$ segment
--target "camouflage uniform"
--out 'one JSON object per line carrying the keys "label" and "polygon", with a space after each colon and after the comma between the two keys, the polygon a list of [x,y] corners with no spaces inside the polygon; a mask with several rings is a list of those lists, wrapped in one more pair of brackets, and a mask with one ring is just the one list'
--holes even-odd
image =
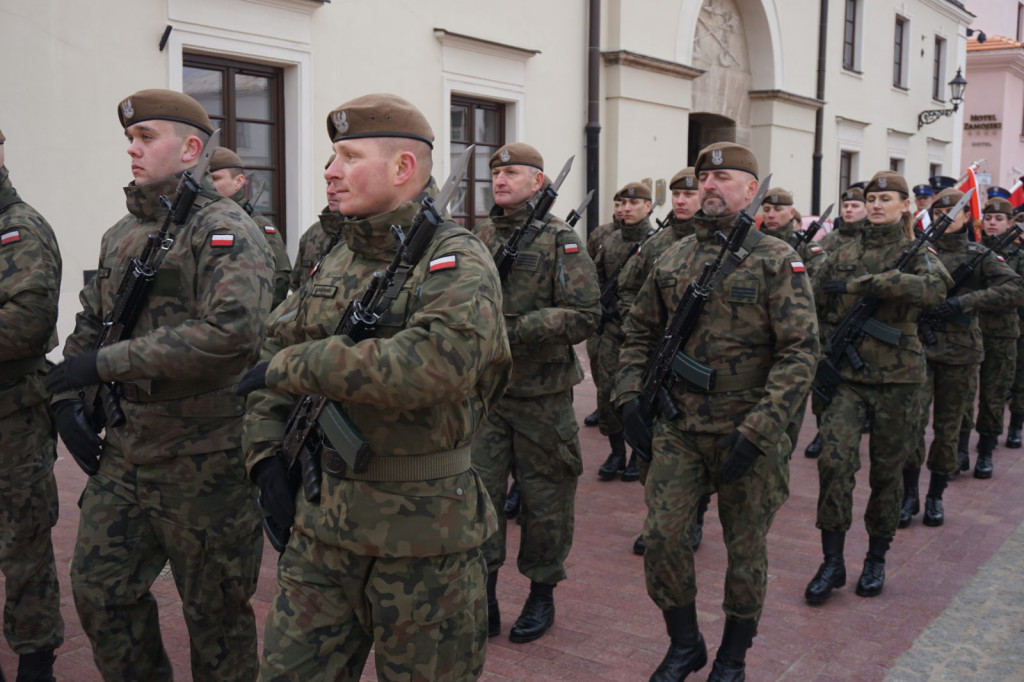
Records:
{"label": "camouflage uniform", "polygon": [[[818,270],[826,259],[826,253],[821,245],[816,242],[807,243],[801,242],[797,252],[805,266],[810,277],[814,278]],[[770,229],[762,225],[761,230],[764,234],[775,237],[788,243],[800,222],[795,217],[790,223],[777,229]]]}
{"label": "camouflage uniform", "polygon": [[294,529],[279,564],[277,590],[266,625],[261,680],[358,680],[372,644],[379,679],[426,680],[476,679],[482,671],[486,644],[485,572],[480,546],[496,529],[495,515],[482,480],[470,466],[469,442],[507,384],[511,360],[494,263],[481,242],[450,221],[442,226],[377,327],[376,337],[356,343],[333,334],[345,306],[362,293],[374,272],[382,270],[396,252],[391,224],[408,229],[420,205],[418,200],[368,220],[340,222],[341,242],[329,252],[301,293],[289,297],[270,324],[261,357],[269,362],[267,388],[250,395],[244,436],[249,468],[276,453],[295,394],[320,394],[338,402],[373,449],[367,474],[325,471],[335,455],[329,447],[319,451],[325,469],[319,506],[298,495]]}
{"label": "camouflage uniform", "polygon": [[5,502],[0,518],[0,567],[5,577],[4,633],[12,650],[21,655],[56,649],[62,644],[64,635],[51,531],[58,518],[58,499],[53,467],[56,455],[55,433],[43,381],[47,366],[44,355],[57,345],[56,326],[62,263],[56,239],[48,222],[28,204],[23,203],[9,180],[6,166],[0,166],[0,311],[0,495]]}
{"label": "camouflage uniform", "polygon": [[254,207],[245,197],[244,187],[230,197],[244,209],[250,217],[263,232],[274,260],[275,270],[272,309],[277,307],[287,295],[292,274],[292,268],[283,239],[274,224]]}
{"label": "camouflage uniform", "polygon": [[[604,386],[605,375],[599,370],[601,363],[602,337],[598,329],[586,339],[585,346],[591,371],[592,379],[598,394],[597,412],[600,426],[601,398],[602,390],[610,390],[610,387]],[[594,229],[587,238],[586,247],[591,260],[595,260],[600,252],[603,243],[608,237],[622,228],[622,221],[615,218],[612,222],[603,224]]]}
{"label": "camouflage uniform", "polygon": [[674,215],[669,218],[669,225],[659,230],[642,244],[636,257],[629,260],[619,277],[619,308],[621,316],[625,318],[638,292],[653,268],[656,260],[671,246],[684,238],[694,234],[695,229],[692,219],[684,220],[675,219]]}
{"label": "camouflage uniform", "polygon": [[[503,512],[509,471],[514,464],[521,487],[523,528],[518,559],[518,570],[536,583],[554,585],[566,577],[564,564],[573,540],[575,490],[582,467],[577,424],[572,406],[572,387],[583,379],[582,369],[572,346],[589,336],[598,324],[599,296],[596,273],[590,257],[580,248],[580,237],[561,220],[552,217],[528,244],[521,242],[519,256],[503,284],[503,308],[513,355],[513,376],[508,389],[473,440],[473,460],[498,511],[499,531],[483,547],[488,571],[493,574],[506,560],[506,520]],[[505,215],[497,205],[473,231],[494,254],[530,212],[524,208]]]}
{"label": "camouflage uniform", "polygon": [[[717,370],[718,384],[728,390],[706,393],[680,379],[670,391],[682,415],[670,422],[659,416],[654,421],[653,456],[645,486],[648,511],[644,532],[647,549],[644,558],[648,594],[664,612],[694,603],[696,586],[691,539],[695,528],[699,498],[717,491],[724,538],[729,556],[723,608],[729,618],[756,623],[762,613],[767,577],[766,536],[776,512],[788,496],[788,463],[792,446],[786,430],[810,387],[820,347],[810,281],[791,246],[753,231],[745,244],[754,244],[750,253],[714,291],[682,351]],[[721,250],[712,237],[718,228],[728,232],[735,217],[708,218],[700,211],[694,219],[695,237],[683,239],[664,252],[643,284],[624,324],[626,340],[622,348],[615,402],[621,405],[638,395],[644,368],[690,283]],[[765,454],[754,462],[751,473],[727,485],[720,480],[719,466],[728,452],[717,443],[736,428]]]}
{"label": "camouflage uniform", "polygon": [[[253,488],[245,477],[241,438],[244,401],[233,393],[239,375],[254,359],[272,296],[273,262],[261,232],[235,203],[218,196],[208,175],[185,225],[175,229],[176,240],[162,264],[131,339],[116,343],[100,351],[96,366],[102,379],[122,382],[124,427],[107,429],[98,473],[90,478],[80,501],[81,515],[71,574],[75,604],[104,679],[171,680],[172,670],[160,638],[158,612],[149,588],[168,560],[182,601],[191,644],[194,679],[251,680],[256,676],[257,645],[254,615],[249,600],[255,591],[263,544]],[[158,197],[173,195],[179,179],[173,176],[144,185],[125,187],[129,213],[103,235],[98,274],[81,292],[82,309],[63,351],[67,358],[92,349],[130,259],[142,253],[148,235],[157,231],[166,214]]]}
{"label": "camouflage uniform", "polygon": [[833,229],[817,240],[818,245],[827,253],[828,253],[849,242],[855,240],[862,230],[866,228],[869,224],[866,218],[852,223],[848,223],[837,217],[833,224]]}
{"label": "camouflage uniform", "polygon": [[294,292],[299,290],[303,284],[311,278],[313,269],[338,241],[341,235],[341,224],[343,217],[337,211],[332,211],[326,206],[320,214],[320,219],[309,227],[300,238],[295,267],[291,271],[290,290]]}
{"label": "camouflage uniform", "polygon": [[[1012,384],[1009,405],[1011,414],[1024,415],[1024,362],[1016,362],[1014,377]],[[1024,254],[1019,242],[1006,250],[1006,262],[1015,272],[1024,273]],[[1017,343],[1017,358],[1024,358],[1024,307],[1019,307],[1016,311],[1018,318],[1018,323],[1021,334]]]}

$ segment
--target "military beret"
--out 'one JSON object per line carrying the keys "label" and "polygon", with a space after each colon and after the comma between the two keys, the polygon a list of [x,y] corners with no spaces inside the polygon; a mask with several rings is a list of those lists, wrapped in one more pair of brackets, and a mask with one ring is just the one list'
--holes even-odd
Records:
{"label": "military beret", "polygon": [[635,182],[631,182],[620,189],[616,196],[621,199],[638,199],[652,201],[652,196],[650,188],[646,184]]}
{"label": "military beret", "polygon": [[984,214],[1003,214],[1011,218],[1014,214],[1013,207],[1007,199],[1002,197],[991,198],[986,204],[982,212]]}
{"label": "military beret", "polygon": [[336,153],[332,152],[330,156],[325,164],[325,170],[332,164],[336,157]]}
{"label": "military beret", "polygon": [[916,196],[933,196],[934,192],[931,186],[926,184],[920,184],[913,187],[913,194]]}
{"label": "military beret", "polygon": [[415,139],[426,143],[433,149],[434,134],[426,118],[416,107],[406,100],[393,94],[371,94],[356,98],[342,104],[329,113],[327,117],[327,131],[332,142],[361,138],[393,137]]}
{"label": "military beret", "polygon": [[1001,198],[1008,199],[1010,196],[1010,191],[1002,187],[996,186],[992,186],[986,189],[986,193],[988,198]]}
{"label": "military beret", "polygon": [[854,201],[865,202],[864,190],[860,187],[850,186],[841,196],[841,201],[843,202]]}
{"label": "military beret", "polygon": [[3,144],[5,141],[5,137],[2,132],[1,130],[0,133],[0,144]]}
{"label": "military beret", "polygon": [[768,190],[762,203],[765,204],[780,206],[793,206],[793,199],[791,193],[780,187],[776,187]]}
{"label": "military beret", "polygon": [[933,176],[929,178],[929,183],[934,190],[941,190],[946,188],[955,186],[957,183],[956,179],[948,176]]}
{"label": "military beret", "polygon": [[118,104],[118,114],[121,124],[125,128],[137,123],[149,120],[164,120],[187,124],[193,126],[209,135],[213,133],[213,126],[207,113],[195,98],[177,91],[162,89],[147,89],[136,92],[123,100]]}
{"label": "military beret", "polygon": [[693,167],[686,167],[674,175],[671,180],[669,186],[670,190],[698,190],[698,185],[695,172]]}
{"label": "military beret", "polygon": [[516,142],[503,146],[490,156],[489,165],[491,169],[498,167],[512,165],[527,165],[543,171],[544,167],[542,156],[536,149],[526,143]]}
{"label": "military beret", "polygon": [[726,169],[745,171],[758,178],[758,166],[757,161],[752,152],[745,147],[731,142],[718,142],[710,145],[701,150],[694,165],[695,171],[698,175],[702,171]]}
{"label": "military beret", "polygon": [[952,208],[962,199],[963,193],[954,188],[946,188],[939,193],[935,198],[932,205],[933,208]]}
{"label": "military beret", "polygon": [[863,191],[867,185],[867,181],[859,181],[850,184],[849,188],[854,188],[859,189]]}
{"label": "military beret", "polygon": [[212,155],[208,171],[213,172],[229,168],[238,168],[244,170],[245,166],[240,157],[233,151],[226,147],[218,147]]}
{"label": "military beret", "polygon": [[904,177],[898,173],[886,170],[877,172],[868,183],[864,191],[865,196],[873,192],[893,191],[898,192],[906,199],[909,195],[908,186]]}

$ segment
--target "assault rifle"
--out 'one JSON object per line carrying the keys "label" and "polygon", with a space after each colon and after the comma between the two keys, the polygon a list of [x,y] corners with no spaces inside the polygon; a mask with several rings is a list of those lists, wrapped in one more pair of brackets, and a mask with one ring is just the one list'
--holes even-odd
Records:
{"label": "assault rifle", "polygon": [[790,235],[789,242],[794,249],[798,249],[801,244],[807,244],[811,243],[818,232],[831,213],[834,203],[829,206],[822,215],[811,223],[806,230],[800,231],[795,231]]}
{"label": "assault rifle", "polygon": [[580,205],[569,213],[565,221],[569,227],[575,227],[575,226],[581,218],[583,212],[587,207],[595,194],[595,190],[590,190],[584,198]]}
{"label": "assault rifle", "polygon": [[[217,129],[210,137],[195,167],[184,172],[178,184],[173,200],[161,195],[160,200],[167,213],[158,233],[150,234],[141,256],[132,258],[115,294],[111,308],[105,317],[93,348],[98,350],[131,337],[140,315],[154,284],[156,272],[175,242],[176,234],[171,231],[172,225],[180,227],[186,223],[195,200],[202,190],[202,181],[207,171],[213,151],[219,146],[221,130]],[[125,416],[120,406],[120,390],[117,382],[109,381],[83,389],[79,394],[83,400],[86,418],[98,430],[104,426],[116,428],[125,424]],[[85,464],[78,462],[87,470]]]}
{"label": "assault rifle", "polygon": [[[1015,223],[1002,235],[998,238],[993,247],[978,251],[973,258],[958,265],[950,275],[954,284],[947,290],[947,299],[956,296],[964,283],[971,277],[983,260],[993,252],[998,253],[1014,242],[1024,231],[1024,227]],[[971,316],[967,313],[961,312],[945,318],[935,314],[933,309],[921,314],[918,320],[918,328],[919,336],[926,345],[931,346],[936,344],[935,328],[947,319],[955,325],[962,328],[968,328],[971,323]]]}
{"label": "assault rifle", "polygon": [[[819,361],[812,389],[827,403],[831,402],[843,380],[839,368],[844,358],[856,373],[867,365],[856,350],[867,334],[888,345],[897,346],[901,341],[902,331],[879,321],[873,317],[882,301],[877,295],[868,295],[859,299],[830,334],[825,352]],[[903,271],[911,262],[916,254],[926,242],[932,242],[940,238],[956,216],[967,204],[975,190],[971,188],[950,211],[939,218],[928,233],[920,232],[889,270]]]}
{"label": "assault rifle", "polygon": [[747,254],[743,245],[754,222],[754,217],[770,186],[771,174],[761,184],[749,206],[738,214],[734,221],[729,236],[719,230],[714,236],[721,248],[715,260],[706,262],[698,279],[690,282],[657,347],[649,359],[642,376],[638,419],[643,423],[624,423],[624,437],[637,454],[647,460],[651,457],[651,427],[656,410],[669,420],[680,415],[669,390],[678,376],[684,377],[704,390],[713,390],[715,380],[715,370],[698,362],[680,351],[695,330],[699,316],[719,282],[734,271]]}
{"label": "assault rifle", "polygon": [[507,241],[501,245],[495,257],[495,264],[502,282],[506,280],[509,273],[519,254],[519,245],[524,239],[527,245],[543,227],[548,218],[552,206],[557,196],[558,190],[568,173],[575,156],[571,156],[564,165],[560,173],[554,182],[546,185],[541,189],[541,197],[536,203],[528,202],[530,214],[525,222],[517,227]]}
{"label": "assault rifle", "polygon": [[[348,469],[358,474],[366,472],[371,454],[370,446],[337,403],[321,395],[304,395],[296,401],[286,421],[284,434],[277,456],[284,458],[292,495],[297,494],[300,483],[307,501],[318,502],[321,494],[321,475],[320,464],[316,456],[320,446],[326,443],[336,450]],[[383,272],[375,272],[363,293],[346,307],[334,335],[345,335],[356,343],[374,336],[379,319],[387,312],[412,268],[422,259],[438,228],[444,222],[443,213],[465,173],[475,148],[471,144],[454,164],[453,171],[435,198],[424,197],[407,235],[399,226],[391,226],[399,246],[396,254]],[[263,526],[274,549],[283,553],[292,529],[279,526],[268,514],[263,513]],[[264,509],[262,497],[258,503]]]}

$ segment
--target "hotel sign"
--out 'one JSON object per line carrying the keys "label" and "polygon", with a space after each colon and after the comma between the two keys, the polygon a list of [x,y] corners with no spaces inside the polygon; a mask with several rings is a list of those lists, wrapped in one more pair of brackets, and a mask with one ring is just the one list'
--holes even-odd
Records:
{"label": "hotel sign", "polygon": [[964,123],[964,130],[996,129],[1001,129],[1003,123],[998,121],[995,114],[986,114],[980,115],[972,114],[967,122]]}

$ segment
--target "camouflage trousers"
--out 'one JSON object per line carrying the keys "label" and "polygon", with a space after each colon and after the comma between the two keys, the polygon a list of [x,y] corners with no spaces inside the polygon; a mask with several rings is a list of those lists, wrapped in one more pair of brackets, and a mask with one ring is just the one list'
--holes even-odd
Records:
{"label": "camouflage trousers", "polygon": [[[606,323],[603,333],[590,337],[595,340],[591,357],[591,368],[597,390],[597,404],[599,412],[599,431],[606,436],[623,432],[623,425],[611,402],[611,394],[615,387],[619,353],[624,338],[618,326],[613,323]],[[590,344],[588,340],[588,354],[590,351]]]}
{"label": "camouflage trousers", "polygon": [[80,501],[81,515],[71,570],[72,588],[79,617],[92,646],[96,664],[105,680],[173,680],[172,669],[161,640],[157,604],[150,590],[168,561],[181,601],[191,647],[191,667],[193,680],[254,680],[258,663],[255,617],[249,601],[256,589],[262,550],[262,532],[255,502],[256,492],[245,476],[244,459],[240,449],[197,455],[175,457],[143,465],[131,465],[122,453],[107,445],[101,458],[100,472],[89,479]]}
{"label": "camouflage trousers", "polygon": [[905,469],[919,469],[925,464],[925,434],[929,419],[929,406],[932,413],[933,440],[928,450],[927,464],[929,471],[936,474],[950,476],[957,472],[957,455],[960,431],[964,415],[969,409],[977,388],[978,364],[952,365],[929,362],[927,366],[927,381],[920,385],[916,395],[914,411],[918,414],[914,447],[905,465]]}
{"label": "camouflage trousers", "polygon": [[[1016,370],[1017,348],[1017,339],[984,335],[983,340],[985,357],[980,367],[978,386],[978,408],[975,426],[978,433],[983,436],[998,436],[1002,434],[1004,425],[1006,405],[1006,394],[1010,390]],[[963,430],[970,430],[974,415],[973,401],[962,425]]]}
{"label": "camouflage trousers", "polygon": [[507,521],[504,512],[509,472],[514,464],[520,484],[522,529],[518,559],[518,570],[533,581],[546,584],[555,584],[566,577],[564,562],[571,548],[574,530],[575,496],[578,478],[582,471],[582,461],[571,390],[532,398],[503,397],[478,432],[472,444],[472,463],[483,481],[494,505],[499,523],[499,532],[491,536],[483,546],[488,573],[493,572],[505,563]]}
{"label": "camouflage trousers", "polygon": [[[1020,414],[1024,414],[1024,360],[1015,363],[1015,369],[1013,381],[1011,387],[1011,396],[1009,405],[1011,413]],[[1016,358],[1024,358],[1024,334],[1017,341]]]}
{"label": "camouflage trousers", "polygon": [[903,495],[902,471],[915,446],[915,439],[905,431],[909,420],[911,429],[920,419],[919,384],[900,384],[874,385],[844,382],[821,416],[820,432],[823,439],[823,450],[818,458],[819,488],[816,526],[821,530],[845,532],[852,526],[853,495],[855,476],[861,465],[859,447],[864,423],[869,422],[870,495],[864,515],[868,536],[892,540],[896,532]]}
{"label": "camouflage trousers", "polygon": [[60,599],[51,532],[58,519],[58,494],[53,469],[55,444],[53,428],[47,404],[39,403],[4,416],[0,421],[0,461],[2,465],[0,476],[0,570],[4,574],[6,596],[3,619],[4,635],[12,650],[18,654],[57,649],[64,641],[64,625],[60,610]]}
{"label": "camouflage trousers", "polygon": [[643,535],[646,543],[644,562],[647,592],[662,611],[694,603],[696,595],[695,567],[691,540],[696,526],[698,505],[702,496],[717,492],[718,507],[728,559],[723,610],[729,618],[758,622],[763,608],[767,579],[767,535],[777,511],[789,496],[789,464],[792,444],[786,437],[775,450],[758,459],[748,473],[728,486],[719,481],[718,468],[727,453],[714,445],[723,435],[684,433],[663,420],[657,420],[653,432],[653,454],[645,486],[645,497],[648,509]]}
{"label": "camouflage trousers", "polygon": [[[262,682],[358,681],[372,646],[378,679],[399,682],[451,682],[476,679],[482,674],[487,642],[486,568],[480,548],[442,556],[385,558],[361,555],[316,541],[312,534],[294,533],[279,562],[276,592],[265,628],[263,657],[259,678]],[[300,494],[299,513],[310,507]]]}

